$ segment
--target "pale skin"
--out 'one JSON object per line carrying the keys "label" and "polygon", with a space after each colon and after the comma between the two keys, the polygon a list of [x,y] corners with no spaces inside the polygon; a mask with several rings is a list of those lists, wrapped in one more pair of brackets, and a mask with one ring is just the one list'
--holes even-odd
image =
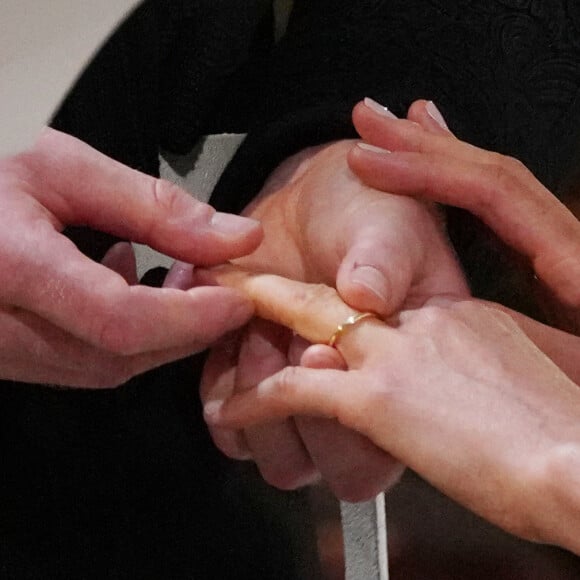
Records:
{"label": "pale skin", "polygon": [[[399,309],[418,306],[434,295],[468,296],[469,292],[452,251],[448,246],[440,219],[431,205],[397,196],[388,196],[361,183],[347,168],[346,156],[354,142],[342,141],[323,147],[306,150],[283,163],[272,175],[257,198],[244,213],[260,220],[265,232],[264,242],[253,255],[236,262],[252,269],[277,273],[293,279],[336,286],[342,298],[351,306],[388,316]],[[354,501],[367,499],[393,484],[402,473],[402,466],[360,434],[347,430],[335,421],[317,420],[300,417],[242,430],[210,428],[215,443],[224,453],[233,458],[254,460],[266,480],[277,487],[289,489],[324,479],[339,498]],[[292,337],[288,330],[256,318],[242,337],[236,337],[211,352],[204,373],[201,392],[203,402],[223,398],[233,392],[247,389],[289,364],[296,364],[307,343]]]}
{"label": "pale skin", "polygon": [[137,285],[132,246],[124,242],[112,248],[100,265],[87,258],[61,233],[66,225],[84,225],[149,245],[176,258],[203,265],[217,264],[253,251],[263,238],[260,225],[255,221],[219,213],[170,184],[142,174],[106,157],[75,138],[47,128],[31,149],[0,161],[0,262],[2,266],[0,290],[0,378],[28,382],[46,383],[60,386],[97,388],[117,386],[139,373],[202,350],[224,334],[243,325],[253,314],[252,304],[235,289],[197,288],[185,291],[168,288],[158,289]]}
{"label": "pale skin", "polygon": [[[343,425],[360,432],[457,501],[505,529],[527,539],[559,545],[580,554],[580,406],[579,337],[535,322],[495,304],[472,300],[435,297],[418,309],[406,310],[384,322],[365,320],[343,337],[337,347],[349,369],[333,349],[318,343],[302,353],[302,367],[289,367],[260,383],[252,390],[206,405],[206,418],[211,425],[239,428],[294,415],[334,417]],[[354,121],[363,136],[397,154],[357,148],[349,154],[350,165],[366,180],[389,191],[399,182],[402,195],[417,191],[429,198],[454,203],[474,211],[533,263],[538,276],[566,306],[568,312],[579,312],[575,289],[580,285],[579,265],[580,226],[573,216],[518,163],[461,143],[440,126],[427,129],[415,123],[395,120],[358,106]],[[312,288],[282,279],[233,274],[222,271],[214,275],[221,282],[245,289],[256,303],[259,314],[289,325],[313,342],[325,342],[348,314],[331,289]],[[389,136],[367,129],[377,122]],[[414,104],[416,117],[424,113],[425,103]],[[454,170],[445,170],[447,159]]]}
{"label": "pale skin", "polygon": [[556,320],[566,332],[560,332],[550,327],[537,325],[529,319],[518,317],[518,321],[531,333],[535,327],[535,340],[544,351],[559,358],[559,364],[576,382],[580,382],[580,340],[576,335],[580,333],[580,227],[577,218],[543,186],[523,164],[516,159],[480,149],[456,139],[448,129],[439,125],[426,111],[426,101],[416,101],[409,111],[412,120],[398,120],[389,114],[382,114],[362,104],[357,105],[352,113],[355,126],[365,141],[382,149],[369,151],[356,145],[349,153],[349,165],[363,180],[374,186],[397,194],[414,196],[464,208],[477,215],[506,242],[528,259],[540,283],[545,287],[548,311],[556,314]]}
{"label": "pale skin", "polygon": [[[340,339],[337,348],[349,367],[343,371],[337,353],[323,344],[314,345],[302,355],[303,367],[288,367],[249,390],[206,405],[205,416],[209,424],[239,428],[297,415],[333,418],[346,427],[364,435],[460,503],[499,526],[526,539],[554,543],[580,553],[580,493],[575,492],[580,474],[580,389],[526,335],[508,314],[482,301],[433,298],[420,309],[406,311],[386,322],[367,318]],[[312,286],[274,276],[221,269],[208,275],[218,282],[244,290],[255,301],[258,314],[291,327],[312,342],[328,341],[337,326],[352,312],[329,287]]]}

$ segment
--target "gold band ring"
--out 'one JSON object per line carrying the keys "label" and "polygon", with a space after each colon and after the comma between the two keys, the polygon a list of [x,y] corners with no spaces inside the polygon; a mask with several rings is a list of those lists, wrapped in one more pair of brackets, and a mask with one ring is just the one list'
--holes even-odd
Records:
{"label": "gold band ring", "polygon": [[344,322],[338,325],[336,330],[333,334],[328,341],[328,346],[336,348],[336,344],[338,340],[347,330],[355,325],[361,321],[370,317],[377,318],[375,314],[371,312],[364,312],[349,316]]}

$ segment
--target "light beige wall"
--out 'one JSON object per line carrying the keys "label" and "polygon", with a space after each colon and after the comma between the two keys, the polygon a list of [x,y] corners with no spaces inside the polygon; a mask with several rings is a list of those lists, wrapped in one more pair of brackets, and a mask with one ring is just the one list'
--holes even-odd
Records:
{"label": "light beige wall", "polygon": [[2,0],[0,4],[0,156],[10,154],[30,144],[38,132],[50,117],[85,64],[95,50],[127,13],[138,4],[138,0]]}

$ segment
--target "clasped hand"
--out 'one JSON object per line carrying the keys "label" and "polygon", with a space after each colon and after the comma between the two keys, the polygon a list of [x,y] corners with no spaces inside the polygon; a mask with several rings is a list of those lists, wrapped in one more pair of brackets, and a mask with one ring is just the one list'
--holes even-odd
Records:
{"label": "clasped hand", "polygon": [[[452,296],[425,299],[420,308],[404,309],[384,322],[367,318],[342,337],[337,351],[323,344],[314,344],[302,353],[299,366],[290,366],[258,383],[253,389],[206,403],[206,419],[213,428],[245,428],[291,416],[336,418],[340,424],[368,437],[374,444],[413,469],[451,497],[500,526],[527,539],[553,543],[580,553],[580,495],[577,490],[580,479],[580,338],[532,320],[496,304]],[[374,146],[349,150],[349,164],[368,183],[406,195],[417,195],[470,209],[531,262],[539,278],[570,313],[580,314],[580,223],[519,162],[457,141],[446,129],[424,118],[424,126],[358,105],[354,117],[357,128]],[[313,343],[324,343],[352,311],[330,287],[312,286],[270,275],[221,270],[205,274],[217,282],[241,289],[255,301],[258,315],[288,325]],[[414,107],[418,115],[425,114],[425,102]]]}
{"label": "clasped hand", "polygon": [[[343,141],[304,151],[283,163],[270,177],[259,196],[246,210],[245,214],[260,220],[264,228],[264,241],[257,251],[236,263],[257,271],[273,272],[292,279],[336,287],[343,300],[356,309],[374,311],[385,318],[404,308],[416,308],[435,295],[466,297],[469,293],[452,251],[448,246],[441,218],[432,204],[383,193],[362,183],[347,167],[347,154],[355,142]],[[254,460],[265,479],[277,487],[290,489],[323,479],[340,499],[355,501],[366,500],[393,484],[402,472],[402,466],[363,436],[332,421],[302,417],[293,417],[282,421],[240,430],[231,430],[210,426],[215,445],[232,458]],[[253,387],[262,380],[290,364],[297,364],[307,343],[285,328],[256,318],[245,331],[212,350],[206,365],[202,385],[202,399],[206,403]]]}

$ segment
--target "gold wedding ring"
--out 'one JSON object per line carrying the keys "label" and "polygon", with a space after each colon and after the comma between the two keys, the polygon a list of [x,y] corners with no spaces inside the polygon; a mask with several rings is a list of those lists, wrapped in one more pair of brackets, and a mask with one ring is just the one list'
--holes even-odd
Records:
{"label": "gold wedding ring", "polygon": [[338,340],[341,336],[355,325],[361,321],[370,317],[377,318],[375,314],[371,312],[364,312],[362,313],[358,313],[350,316],[342,323],[338,325],[336,330],[333,334],[328,341],[328,346],[336,348],[336,344]]}

